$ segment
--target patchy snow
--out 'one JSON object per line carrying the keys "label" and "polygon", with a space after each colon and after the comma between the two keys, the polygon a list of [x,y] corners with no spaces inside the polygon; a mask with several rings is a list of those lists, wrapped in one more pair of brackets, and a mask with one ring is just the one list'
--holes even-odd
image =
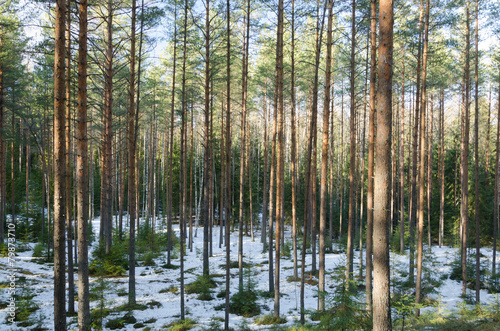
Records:
{"label": "patchy snow", "polygon": [[[136,295],[138,303],[148,303],[154,301],[161,303],[160,307],[150,308],[143,311],[135,310],[132,315],[141,323],[156,318],[156,322],[144,325],[155,329],[162,328],[180,317],[180,293],[159,292],[173,286],[179,286],[180,271],[159,267],[166,263],[166,252],[161,257],[155,260],[156,266],[149,267],[141,266],[136,267]],[[41,307],[30,317],[48,330],[53,328],[53,264],[38,264],[31,254],[35,244],[30,243],[31,250],[18,253],[16,259],[17,293],[23,292],[23,287],[30,290],[35,294],[33,301]],[[198,294],[185,294],[186,317],[196,320],[198,330],[208,327],[214,318],[224,319],[224,310],[217,311],[213,308],[224,303],[224,298],[216,298],[216,294],[224,288],[225,270],[220,267],[225,261],[225,247],[219,248],[219,228],[214,226],[213,255],[210,259],[210,274],[221,274],[213,279],[219,284],[212,292],[215,299],[211,301],[202,301],[197,299]],[[293,261],[289,258],[282,258],[280,289],[283,295],[280,300],[281,315],[286,317],[288,326],[299,320],[300,282],[287,282],[287,278],[293,275]],[[244,261],[252,264],[250,278],[256,285],[256,290],[268,291],[268,253],[262,251],[260,232],[256,230],[254,243],[250,237],[244,236]],[[198,230],[198,236],[193,238],[193,251],[187,250],[185,260],[185,284],[191,283],[202,271],[203,232]],[[450,312],[458,308],[458,304],[463,301],[460,297],[462,284],[446,277],[435,298],[440,300],[440,308]],[[456,248],[432,246],[432,255],[434,262],[431,268],[438,277],[450,274],[450,264],[456,257],[458,253]],[[109,278],[112,284],[110,292],[105,294],[106,305],[115,307],[127,303],[127,296],[118,296],[118,292],[128,292],[128,277]],[[326,289],[335,286],[330,275],[336,267],[345,262],[345,254],[340,252],[336,254],[332,253],[326,255]],[[391,279],[408,270],[408,256],[391,253]],[[305,310],[315,310],[317,306],[317,285],[305,284]],[[253,329],[265,329],[269,327],[254,324],[255,318],[245,318],[230,314],[230,326],[236,329],[243,323]],[[0,316],[0,330],[16,330],[18,326],[7,323],[7,308],[1,305]],[[262,308],[261,315],[273,313],[274,299],[260,298],[258,302]],[[238,251],[238,233],[236,229],[231,235],[231,261],[237,261]],[[0,282],[6,282],[10,270],[7,258],[3,257],[0,260]],[[231,269],[231,294],[236,293],[238,286],[238,268]],[[483,260],[488,260],[490,269],[492,254],[491,248],[482,248]],[[0,288],[0,303],[7,303],[10,298],[6,288]],[[482,289],[481,294],[481,303],[487,303],[495,297]],[[359,259],[359,250],[354,257],[354,274],[358,275]],[[76,317],[68,317],[68,329],[76,329]],[[99,231],[99,219],[94,219],[93,224],[93,231],[97,235]],[[307,255],[305,271],[311,270],[311,255]],[[124,315],[124,312],[110,314],[104,321]],[[286,228],[285,235],[286,240],[291,242],[290,228]],[[135,330],[133,324],[127,324],[126,330]],[[98,305],[98,301],[91,301],[91,309]],[[179,227],[174,225],[174,230],[179,237]],[[179,265],[179,259],[173,259],[171,263]],[[424,310],[439,309],[430,306]],[[97,278],[91,278],[91,283],[96,282]],[[98,246],[94,243],[90,250],[94,249]],[[21,282],[18,277],[26,277]],[[247,275],[244,280],[245,285],[248,279]],[[78,279],[75,272],[75,284]],[[427,254],[427,247],[423,250]]]}

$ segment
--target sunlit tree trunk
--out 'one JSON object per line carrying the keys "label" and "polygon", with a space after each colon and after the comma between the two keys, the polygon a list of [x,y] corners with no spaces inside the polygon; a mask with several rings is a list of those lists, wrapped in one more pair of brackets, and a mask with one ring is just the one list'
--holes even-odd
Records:
{"label": "sunlit tree trunk", "polygon": [[355,90],[355,58],[356,36],[355,15],[356,1],[354,0],[352,2],[351,27],[351,49],[350,72],[350,152],[349,191],[349,211],[347,249],[347,261],[348,265],[347,272],[347,278],[350,279],[353,272],[353,260],[354,235],[355,211],[355,181],[356,159],[356,136],[355,125],[356,113]]}
{"label": "sunlit tree trunk", "polygon": [[77,145],[76,181],[77,209],[77,221],[78,225],[77,229],[78,245],[78,327],[79,331],[85,331],[90,330],[90,308],[88,253],[88,219],[89,215],[88,196],[88,147],[87,124],[87,29],[88,23],[87,18],[88,4],[87,0],[83,0],[79,2],[79,41],[78,64],[78,94],[77,117],[77,129],[76,133]]}
{"label": "sunlit tree trunk", "polygon": [[324,102],[323,107],[323,126],[322,149],[321,177],[320,192],[321,196],[320,211],[319,251],[319,280],[318,287],[319,291],[318,298],[318,310],[323,311],[325,307],[325,242],[326,220],[327,198],[327,172],[328,162],[329,140],[330,99],[331,85],[332,49],[332,36],[333,14],[333,0],[328,0],[328,7],[327,40],[326,70],[325,75]]}
{"label": "sunlit tree trunk", "polygon": [[136,50],[135,46],[136,6],[136,0],[132,0],[131,35],[130,62],[129,100],[128,121],[128,135],[127,139],[128,143],[128,193],[129,223],[129,266],[128,303],[130,306],[135,305],[136,301],[135,270],[135,252],[136,212],[136,186],[137,182],[136,173],[136,125],[135,121],[136,117],[135,96],[135,64]]}
{"label": "sunlit tree trunk", "polygon": [[461,146],[462,155],[461,166],[461,197],[460,216],[462,224],[461,239],[461,249],[462,255],[461,259],[462,275],[462,294],[466,296],[467,280],[467,244],[469,220],[468,209],[468,174],[469,152],[469,128],[470,124],[469,107],[470,71],[469,57],[470,37],[470,27],[469,0],[466,1],[466,33],[465,56],[465,87],[464,118],[463,138]]}
{"label": "sunlit tree trunk", "polygon": [[[418,233],[417,256],[417,269],[416,292],[415,301],[418,305],[421,301],[421,290],[423,253],[424,219],[425,176],[425,168],[426,144],[425,137],[426,123],[427,93],[427,83],[426,79],[427,75],[428,45],[430,0],[426,0],[425,11],[425,25],[423,51],[422,72],[422,91],[420,117],[420,153],[419,176],[420,185],[419,186],[418,201],[417,205],[418,209]],[[419,316],[420,311],[419,307],[415,310],[416,316]]]}
{"label": "sunlit tree trunk", "polygon": [[376,102],[376,89],[377,77],[376,66],[377,62],[376,55],[376,39],[377,35],[376,31],[377,25],[377,0],[371,0],[370,49],[370,94],[369,101],[370,107],[369,116],[368,161],[367,177],[368,181],[367,186],[367,228],[366,251],[366,271],[365,278],[367,311],[372,311],[372,261],[373,239],[373,217],[374,195],[373,181],[374,167],[375,130]]}
{"label": "sunlit tree trunk", "polygon": [[374,231],[373,236],[378,239],[374,242],[374,275],[373,298],[373,330],[391,330],[390,285],[389,248],[389,237],[390,205],[391,152],[392,132],[392,87],[393,43],[393,0],[380,0],[379,15],[379,31],[380,35],[378,70],[377,117],[376,152],[374,184],[376,198],[374,208]]}
{"label": "sunlit tree trunk", "polygon": [[66,219],[65,200],[65,163],[66,159],[65,136],[65,128],[66,124],[65,117],[65,53],[66,4],[66,0],[56,0],[55,23],[55,41],[54,64],[54,144],[53,148],[54,152],[54,210],[53,212],[54,222],[54,329],[58,331],[66,330],[65,291],[65,271],[66,267],[65,258],[66,253],[65,236],[65,223]]}
{"label": "sunlit tree trunk", "polygon": [[410,242],[410,252],[409,256],[410,260],[409,269],[409,280],[410,284],[414,284],[415,242],[415,225],[417,205],[417,181],[418,151],[419,114],[421,105],[420,102],[420,87],[421,65],[422,24],[423,18],[424,0],[421,0],[420,5],[419,32],[416,75],[416,93],[415,102],[414,121],[413,128],[414,126],[413,143],[412,166],[411,189],[409,212]]}

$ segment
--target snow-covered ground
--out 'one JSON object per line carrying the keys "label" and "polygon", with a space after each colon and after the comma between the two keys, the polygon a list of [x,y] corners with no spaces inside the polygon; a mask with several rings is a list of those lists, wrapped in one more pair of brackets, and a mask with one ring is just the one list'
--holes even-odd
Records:
{"label": "snow-covered ground", "polygon": [[[136,268],[136,291],[138,303],[159,302],[161,306],[133,312],[137,322],[156,321],[144,325],[153,329],[160,329],[180,318],[180,294],[168,292],[159,293],[171,286],[179,286],[180,271],[159,267],[166,263],[166,252],[161,257],[155,260],[156,266],[149,267],[141,266]],[[40,308],[30,317],[46,328],[53,329],[53,271],[52,264],[38,264],[32,256],[32,250],[16,254],[16,277],[25,277],[25,281],[17,281],[17,293],[21,292],[23,287],[31,290],[34,295],[33,300]],[[224,298],[216,298],[216,294],[225,288],[224,279],[225,270],[221,267],[225,262],[225,248],[219,248],[219,227],[214,227],[213,255],[210,259],[210,273],[222,275],[213,279],[219,284],[213,291],[214,301],[202,301],[197,299],[198,294],[186,294],[186,316],[196,321],[198,330],[208,327],[214,318],[224,319],[224,310],[216,311],[215,307],[224,303]],[[256,284],[256,291],[268,291],[268,253],[262,251],[260,232],[256,230],[254,243],[250,237],[244,237],[244,261],[250,263],[251,280]],[[286,316],[289,326],[299,319],[300,282],[288,282],[287,278],[293,275],[293,261],[289,258],[281,258],[281,315]],[[463,301],[460,297],[462,283],[445,277],[442,287],[435,289],[439,294],[434,295],[440,302],[440,309],[450,312],[459,308],[458,303]],[[202,263],[203,231],[199,228],[198,237],[194,237],[192,253],[188,249],[185,261],[185,284],[189,284],[201,273]],[[438,278],[442,275],[450,276],[450,264],[458,254],[457,249],[448,247],[432,247],[433,265],[429,267]],[[108,306],[119,306],[127,302],[127,296],[118,296],[118,292],[128,292],[128,277],[110,278],[112,285],[105,297]],[[336,254],[326,254],[326,290],[336,285],[332,280],[331,275],[335,268],[345,261],[345,253]],[[399,277],[399,272],[408,272],[408,255],[391,254],[391,278]],[[317,285],[305,284],[305,309],[314,311],[317,307]],[[246,318],[230,314],[230,326],[237,329],[244,324],[253,329],[265,329],[269,327],[255,325],[255,318]],[[8,308],[1,308],[0,313],[0,330],[16,330],[20,329],[16,324],[7,324]],[[3,256],[0,260],[0,282],[7,282],[7,277],[12,270],[8,265],[8,259]],[[258,302],[262,307],[261,315],[273,313],[274,299],[260,298]],[[231,261],[237,261],[238,247],[238,232],[231,233]],[[231,269],[231,294],[236,293],[238,286],[238,268]],[[0,303],[8,303],[10,296],[5,285],[0,289]],[[493,301],[495,297],[482,289],[481,294],[481,302],[486,303]],[[483,260],[491,261],[492,253],[491,248],[483,248],[480,252],[484,255]],[[68,329],[76,329],[76,317],[68,317]],[[354,257],[354,269],[356,276],[359,260],[359,250]],[[123,316],[125,312],[109,314],[106,320]],[[93,232],[98,234],[99,218],[93,221]],[[306,256],[306,270],[311,270],[311,255]],[[290,230],[288,227],[284,237],[291,242]],[[97,307],[98,301],[91,301],[91,308]],[[134,330],[134,324],[127,324],[127,330]],[[177,236],[179,236],[179,226],[174,226]],[[180,260],[176,259],[171,262],[178,265]],[[91,278],[91,282],[95,282],[96,278]],[[424,310],[438,309],[430,307]],[[95,249],[96,243],[90,249]],[[35,244],[28,244],[33,248]]]}

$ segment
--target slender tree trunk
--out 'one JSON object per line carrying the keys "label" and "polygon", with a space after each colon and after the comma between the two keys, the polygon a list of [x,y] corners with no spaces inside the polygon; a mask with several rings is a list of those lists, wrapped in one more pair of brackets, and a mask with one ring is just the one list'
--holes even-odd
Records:
{"label": "slender tree trunk", "polygon": [[230,0],[226,0],[227,20],[227,45],[226,68],[227,72],[226,83],[226,103],[227,107],[226,120],[226,152],[225,154],[226,160],[225,164],[226,168],[226,175],[225,214],[226,218],[225,229],[226,257],[225,290],[225,318],[224,329],[229,330],[229,320],[230,276],[230,226],[231,194],[231,117],[231,77],[230,73],[231,65],[231,49],[230,38],[231,34],[230,21]]}
{"label": "slender tree trunk", "polygon": [[[71,45],[71,7],[68,2],[67,12],[66,47],[66,94],[65,117],[66,122],[65,139],[65,147],[66,151],[65,160],[65,201],[67,232],[67,244],[68,292],[68,308],[67,312],[72,315],[75,313],[74,306],[75,297],[74,284],[73,251],[73,240],[71,212],[71,163],[70,158],[71,142],[70,138],[71,124]],[[28,184],[28,175],[29,171],[28,167],[30,155],[27,153],[27,167],[26,171]],[[28,194],[26,198],[28,199]]]}
{"label": "slender tree trunk", "polygon": [[128,195],[129,199],[128,203],[129,213],[129,282],[128,305],[133,306],[136,302],[135,269],[135,252],[136,212],[136,186],[137,182],[136,173],[136,131],[137,127],[135,120],[137,116],[135,104],[135,63],[136,51],[135,45],[136,11],[136,0],[132,0],[131,35],[130,64],[129,99],[128,122]]}
{"label": "slender tree trunk", "polygon": [[[496,274],[496,261],[497,241],[498,231],[499,209],[499,169],[500,165],[499,160],[500,140],[500,121],[497,121],[497,132],[496,145],[495,176],[494,201],[493,238],[493,244],[492,267],[492,275],[495,276]],[[500,101],[498,104],[498,118],[500,118]],[[499,83],[498,94],[500,100],[500,74],[499,77]]]}
{"label": "slender tree trunk", "polygon": [[88,147],[87,124],[87,29],[88,23],[87,18],[88,4],[87,0],[83,0],[79,2],[79,31],[78,74],[78,95],[77,118],[77,130],[76,134],[77,142],[77,148],[76,179],[77,187],[76,191],[77,199],[77,218],[78,226],[77,230],[78,246],[78,327],[79,331],[86,331],[90,330],[90,308],[88,253],[88,220],[89,214],[88,197]]}
{"label": "slender tree trunk", "polygon": [[174,2],[174,34],[173,65],[171,97],[170,122],[170,129],[169,152],[169,165],[168,184],[167,193],[168,197],[167,206],[167,211],[168,215],[167,222],[167,231],[168,235],[167,240],[167,264],[170,265],[171,263],[172,237],[173,237],[172,226],[172,217],[173,179],[173,167],[174,127],[175,99],[176,70],[177,48],[177,2]]}
{"label": "slender tree trunk", "polygon": [[65,163],[66,159],[65,136],[65,57],[66,53],[65,47],[66,7],[66,0],[56,0],[55,35],[54,72],[54,159],[55,163],[54,174],[54,287],[54,330],[59,331],[66,330],[65,291],[65,271],[66,267],[65,258],[65,223],[66,219],[65,200]]}
{"label": "slender tree trunk", "polygon": [[329,112],[330,108],[331,75],[332,59],[332,35],[333,13],[333,0],[328,0],[328,7],[327,40],[326,70],[325,75],[324,104],[323,107],[323,127],[322,154],[320,194],[321,194],[320,213],[319,251],[319,280],[318,287],[319,291],[318,296],[318,310],[323,311],[325,307],[325,240],[326,220],[327,198],[327,173],[328,161],[329,139],[329,120],[330,116]]}
{"label": "slender tree trunk", "polygon": [[[422,73],[422,91],[420,117],[420,153],[419,176],[420,181],[417,208],[418,206],[418,229],[417,264],[416,296],[415,301],[418,305],[421,301],[421,289],[422,273],[423,251],[424,219],[424,207],[425,185],[425,149],[426,143],[425,138],[426,122],[427,92],[427,80],[426,82],[427,72],[428,46],[429,18],[430,0],[426,0],[425,11],[425,26],[423,50]],[[419,316],[420,311],[419,307],[415,310],[416,316]]]}
{"label": "slender tree trunk", "polygon": [[[6,190],[5,188],[6,184],[5,175],[6,171],[5,166],[5,161],[6,155],[4,147],[5,145],[4,122],[5,115],[4,112],[4,70],[3,65],[0,65],[0,244],[4,243],[5,212]],[[14,168],[12,168],[11,172],[14,173]],[[12,187],[14,187],[14,182],[11,183]],[[0,39],[0,47],[2,43]]]}
{"label": "slender tree trunk", "polygon": [[298,275],[297,258],[297,227],[296,194],[297,161],[296,150],[297,150],[296,127],[296,105],[295,82],[295,0],[292,0],[291,35],[291,180],[292,218],[292,232],[293,266],[293,278],[297,279]]}
{"label": "slender tree trunk", "polygon": [[403,254],[405,249],[404,244],[405,227],[404,216],[404,124],[405,102],[405,62],[403,56],[402,68],[401,99],[400,136],[400,254]]}
{"label": "slender tree trunk", "polygon": [[113,5],[111,0],[108,0],[107,4],[106,33],[106,46],[104,82],[104,98],[103,121],[102,147],[101,152],[102,163],[101,168],[101,193],[100,212],[101,222],[100,239],[105,246],[106,255],[110,252],[112,239],[112,234],[111,195],[112,185],[111,181],[112,177],[112,118],[113,96],[112,92],[113,88],[113,41],[112,37],[113,21]]}
{"label": "slender tree trunk", "polygon": [[470,124],[469,107],[470,72],[469,58],[470,36],[470,27],[469,0],[466,1],[466,34],[465,57],[465,84],[464,121],[463,137],[461,149],[462,153],[461,172],[461,201],[460,214],[462,222],[461,243],[462,258],[461,262],[462,270],[462,294],[465,295],[467,286],[467,245],[469,216],[468,213],[468,174],[469,152],[469,128]]}
{"label": "slender tree trunk", "polygon": [[181,147],[180,156],[181,163],[180,168],[180,206],[180,216],[179,220],[180,236],[180,288],[181,286],[180,293],[181,295],[180,302],[181,321],[185,319],[185,300],[184,295],[185,291],[184,286],[184,249],[185,239],[184,226],[185,204],[185,185],[186,171],[184,162],[186,153],[185,146],[185,118],[187,110],[186,103],[186,75],[187,41],[187,27],[188,5],[188,1],[184,0],[184,15],[183,48],[182,81],[182,95],[181,130],[181,139],[180,143]]}
{"label": "slender tree trunk", "polygon": [[355,181],[356,159],[356,140],[355,123],[356,113],[355,90],[355,58],[356,36],[355,16],[356,0],[352,0],[351,32],[351,48],[350,71],[350,152],[349,191],[349,211],[347,249],[347,261],[348,265],[347,272],[347,279],[351,278],[353,271],[354,226],[355,218]]}
{"label": "slender tree trunk", "polygon": [[372,261],[373,239],[373,234],[374,190],[373,186],[374,170],[374,156],[375,140],[376,92],[377,74],[376,69],[377,61],[376,56],[377,46],[376,39],[377,35],[376,31],[377,25],[377,0],[371,0],[370,54],[370,98],[369,102],[370,106],[369,116],[368,159],[368,163],[367,176],[368,180],[367,187],[367,228],[366,251],[366,273],[365,278],[367,311],[372,311]]}
{"label": "slender tree trunk", "polygon": [[203,244],[203,276],[209,276],[209,263],[208,259],[209,255],[208,245],[209,237],[209,204],[210,206],[209,197],[209,192],[211,180],[210,171],[210,92],[210,1],[206,0],[205,9],[206,7],[205,40],[205,89],[204,93],[205,97],[204,102],[205,107],[204,110],[204,170],[205,175],[203,186],[204,187],[203,194],[203,204],[201,218],[203,222],[204,229]]}
{"label": "slender tree trunk", "polygon": [[390,285],[389,246],[389,232],[388,234],[390,215],[389,201],[390,196],[391,160],[392,122],[392,82],[393,48],[393,0],[380,0],[379,18],[380,32],[378,77],[377,120],[376,153],[375,184],[374,182],[376,198],[374,208],[374,231],[373,236],[378,239],[374,242],[374,259],[373,330],[391,330]]}
{"label": "slender tree trunk", "polygon": [[475,121],[474,125],[475,135],[474,139],[475,161],[475,228],[476,250],[476,273],[475,288],[476,304],[480,304],[480,227],[480,212],[479,189],[479,149],[478,151],[479,143],[479,84],[478,80],[479,70],[478,61],[479,55],[478,42],[479,44],[478,33],[479,26],[478,21],[478,0],[476,0],[475,3],[475,75],[474,79],[475,83]]}
{"label": "slender tree trunk", "polygon": [[444,156],[445,158],[444,149],[444,93],[443,88],[441,88],[440,97],[440,104],[439,108],[440,114],[439,124],[440,142],[440,146],[439,163],[440,171],[439,175],[440,181],[440,207],[439,230],[439,247],[442,247],[443,243],[444,235],[444,209],[445,193],[444,170]]}
{"label": "slender tree trunk", "polygon": [[275,264],[274,309],[274,316],[279,318],[280,312],[280,257],[282,224],[284,191],[284,153],[285,149],[284,142],[284,112],[283,79],[283,33],[284,9],[283,0],[279,0],[278,13],[277,40],[277,55],[276,68],[277,74],[276,89],[278,96],[278,125],[277,156],[276,163],[277,167],[276,174],[276,217]]}
{"label": "slender tree trunk", "polygon": [[410,234],[410,254],[409,277],[410,284],[414,284],[415,242],[415,226],[417,203],[417,185],[418,147],[418,139],[420,103],[420,87],[421,65],[422,23],[423,20],[424,0],[421,0],[420,7],[419,30],[418,52],[417,57],[416,89],[415,108],[414,117],[415,115],[414,125],[412,167],[411,192],[409,212],[410,220],[409,218]]}
{"label": "slender tree trunk", "polygon": [[267,131],[268,115],[267,90],[267,78],[265,83],[264,104],[264,165],[263,188],[263,192],[262,215],[262,234],[261,241],[263,244],[263,252],[266,248],[266,234],[268,215],[268,179],[268,159],[269,155],[268,150],[268,135]]}
{"label": "slender tree trunk", "polygon": [[430,116],[430,125],[428,128],[429,133],[428,138],[428,150],[427,154],[428,158],[427,165],[427,211],[427,216],[428,248],[430,254],[431,252],[432,241],[431,228],[431,215],[432,197],[433,183],[432,178],[432,173],[433,165],[432,167],[433,157],[433,139],[434,117],[434,99],[432,94],[431,98],[430,111],[429,118]]}
{"label": "slender tree trunk", "polygon": [[484,181],[486,185],[489,185],[489,179],[490,169],[489,171],[490,163],[490,140],[491,122],[490,124],[491,116],[491,82],[490,80],[489,97],[488,109],[487,124],[487,133],[485,151],[486,149],[485,156],[485,168],[486,170],[485,175],[485,179]]}

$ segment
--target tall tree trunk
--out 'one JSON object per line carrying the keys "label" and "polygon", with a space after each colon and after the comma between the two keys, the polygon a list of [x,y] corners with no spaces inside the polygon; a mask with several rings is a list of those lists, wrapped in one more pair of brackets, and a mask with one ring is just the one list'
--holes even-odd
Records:
{"label": "tall tree trunk", "polygon": [[278,131],[276,169],[276,217],[275,264],[274,309],[274,316],[279,318],[280,312],[280,269],[281,229],[283,213],[284,185],[284,156],[285,149],[284,142],[284,119],[283,72],[283,33],[284,9],[283,0],[279,0],[278,13],[277,36],[277,53],[276,70],[277,74],[276,89],[278,96]]}
{"label": "tall tree trunk", "polygon": [[373,236],[374,189],[373,187],[375,136],[376,97],[377,89],[376,91],[377,75],[376,69],[377,61],[376,56],[377,46],[376,39],[377,35],[376,31],[377,25],[377,0],[371,0],[371,4],[370,49],[370,95],[369,99],[370,107],[369,116],[368,161],[367,177],[368,181],[367,186],[367,223],[366,256],[366,271],[365,278],[367,311],[372,311],[372,264]]}
{"label": "tall tree trunk", "polygon": [[327,172],[328,162],[329,140],[330,99],[331,85],[332,49],[332,35],[333,13],[333,0],[328,0],[328,7],[327,40],[326,70],[325,75],[324,102],[323,107],[323,127],[322,154],[320,194],[321,194],[320,213],[319,249],[319,279],[318,288],[319,292],[318,297],[318,310],[323,311],[325,307],[325,240],[326,220],[327,198]]}
{"label": "tall tree trunk", "polygon": [[296,127],[296,118],[295,111],[296,113],[295,75],[295,0],[292,0],[291,35],[291,177],[292,221],[292,232],[293,266],[293,278],[297,279],[298,275],[297,250],[297,227],[296,194],[297,161],[296,150],[297,150]]}
{"label": "tall tree trunk", "polygon": [[401,101],[400,134],[400,254],[404,254],[404,237],[405,233],[404,218],[404,124],[405,102],[405,67],[404,54],[403,52],[402,72],[401,95]]}
{"label": "tall tree trunk", "polygon": [[469,216],[468,213],[468,174],[469,152],[469,128],[470,124],[469,107],[470,71],[469,57],[470,37],[469,7],[470,5],[469,0],[466,1],[466,34],[465,57],[465,83],[464,120],[463,137],[461,149],[462,153],[461,172],[461,198],[460,215],[462,223],[462,232],[461,249],[462,255],[461,259],[462,273],[462,294],[466,296],[467,280],[467,245]]}
{"label": "tall tree trunk", "polygon": [[112,237],[111,193],[112,187],[111,181],[112,177],[112,114],[113,96],[112,92],[113,88],[113,41],[112,37],[113,21],[113,5],[111,0],[108,0],[107,4],[106,33],[106,55],[104,81],[104,98],[103,121],[102,147],[101,152],[102,163],[101,182],[101,199],[100,208],[101,222],[100,239],[105,245],[105,250],[106,254],[110,253]]}
{"label": "tall tree trunk", "polygon": [[374,231],[373,236],[378,239],[374,242],[374,257],[373,330],[391,330],[390,288],[389,245],[389,232],[388,234],[390,216],[389,214],[391,166],[392,118],[392,83],[393,49],[393,0],[381,0],[379,12],[380,37],[379,48],[378,75],[377,122],[375,182],[374,182],[376,198],[374,208]]}
{"label": "tall tree trunk", "polygon": [[474,139],[475,161],[475,228],[476,250],[476,264],[475,269],[476,273],[475,288],[476,304],[480,304],[480,234],[479,236],[480,228],[480,211],[479,188],[479,149],[478,151],[479,143],[479,84],[478,80],[479,70],[478,61],[479,55],[478,42],[479,44],[478,33],[479,26],[478,21],[478,0],[476,0],[475,3],[475,75],[474,79],[475,83],[475,121],[474,125],[475,135]]}
{"label": "tall tree trunk", "polygon": [[[0,244],[4,243],[5,212],[6,190],[5,188],[6,184],[5,175],[6,171],[5,166],[5,159],[6,155],[4,147],[5,145],[4,122],[5,115],[4,112],[4,70],[3,65],[0,65]],[[14,173],[14,168],[12,168],[10,172]],[[12,187],[14,187],[14,182],[11,183]],[[0,39],[0,46],[2,45],[2,41]]]}
{"label": "tall tree trunk", "polygon": [[420,87],[421,65],[422,24],[423,18],[424,0],[421,0],[420,7],[419,30],[418,52],[417,54],[416,91],[414,119],[413,149],[412,162],[411,193],[410,199],[409,214],[410,238],[410,250],[409,279],[410,284],[414,284],[415,242],[415,226],[417,203],[417,186],[418,146],[418,139],[420,103]]}
{"label": "tall tree trunk", "polygon": [[76,191],[77,199],[77,219],[78,225],[77,229],[78,247],[78,327],[79,331],[86,331],[90,330],[90,308],[88,253],[88,220],[89,216],[88,195],[88,147],[87,124],[87,31],[88,21],[87,17],[88,5],[87,0],[83,0],[79,2],[79,38],[78,67],[78,95],[77,118],[77,130],[76,134],[77,142],[77,148],[76,179],[77,187]]}
{"label": "tall tree trunk", "polygon": [[66,219],[65,200],[65,163],[66,159],[65,136],[65,57],[66,53],[65,46],[66,10],[66,0],[57,0],[56,5],[55,31],[54,74],[54,162],[55,166],[54,171],[54,284],[54,329],[58,331],[66,330],[65,291],[65,271],[66,267],[65,258],[65,223]]}
{"label": "tall tree trunk", "polygon": [[431,230],[431,215],[432,197],[433,183],[432,178],[432,173],[433,165],[432,167],[433,157],[433,139],[434,117],[434,99],[432,94],[431,98],[430,111],[429,118],[430,116],[430,123],[428,129],[428,138],[427,167],[427,214],[427,218],[428,248],[430,254],[431,252],[432,241]]}
{"label": "tall tree trunk", "polygon": [[[427,88],[427,80],[426,82],[427,72],[428,46],[430,0],[426,0],[425,11],[425,26],[423,52],[422,71],[422,92],[420,118],[420,146],[419,182],[420,180],[417,208],[418,206],[418,229],[417,264],[416,297],[415,301],[418,305],[421,301],[421,289],[422,273],[423,251],[424,219],[424,208],[425,186],[425,150],[426,143],[425,139],[426,121],[426,112],[427,102],[426,98]],[[416,310],[416,316],[419,316],[420,310],[418,307]]]}
{"label": "tall tree trunk", "polygon": [[355,90],[355,58],[356,36],[355,16],[356,0],[352,0],[351,30],[351,48],[350,71],[350,157],[349,186],[349,211],[347,249],[347,261],[348,265],[347,272],[347,279],[351,278],[353,271],[354,224],[355,220],[355,181],[356,159],[356,138],[355,125],[356,113]]}
{"label": "tall tree trunk", "polygon": [[168,235],[167,240],[167,264],[170,265],[171,263],[172,237],[173,237],[172,226],[172,217],[173,179],[173,167],[174,127],[175,99],[176,70],[177,48],[177,2],[174,2],[174,34],[173,65],[171,97],[170,122],[170,129],[169,152],[169,165],[168,184],[167,193],[168,197],[167,206],[167,211],[168,215],[167,222],[167,231]]}
{"label": "tall tree trunk", "polygon": [[[496,275],[496,261],[497,241],[498,231],[499,209],[499,178],[500,173],[499,169],[500,165],[499,161],[500,161],[498,152],[500,149],[500,121],[497,121],[497,132],[496,145],[495,176],[494,201],[493,238],[493,244],[492,267],[492,275]],[[500,118],[500,101],[498,104],[498,118]],[[500,100],[500,74],[499,77],[499,83],[498,94]]]}
{"label": "tall tree trunk", "polygon": [[135,305],[136,301],[135,270],[135,252],[136,212],[136,187],[137,183],[136,172],[136,132],[137,126],[135,122],[137,116],[135,104],[135,80],[136,34],[136,0],[132,0],[131,35],[130,62],[129,100],[128,121],[128,188],[129,228],[129,264],[128,303],[130,306]]}
{"label": "tall tree trunk", "polygon": [[442,247],[443,243],[444,235],[444,210],[445,192],[444,169],[444,159],[445,155],[444,146],[444,90],[445,89],[441,88],[440,95],[440,100],[439,113],[440,111],[439,120],[440,147],[439,158],[439,166],[440,194],[440,207],[439,230],[439,247]]}
{"label": "tall tree trunk", "polygon": [[267,87],[267,78],[265,84],[264,101],[264,164],[263,187],[262,220],[262,232],[261,241],[263,244],[263,251],[267,250],[266,249],[266,236],[268,213],[268,177],[268,160],[269,156],[268,149],[268,135],[267,131],[268,117]]}
{"label": "tall tree trunk", "polygon": [[[65,117],[66,122],[65,139],[65,147],[66,151],[65,160],[65,201],[67,232],[67,244],[68,294],[68,308],[67,312],[71,315],[75,313],[74,306],[75,297],[74,284],[73,251],[73,238],[71,212],[71,164],[70,158],[71,142],[70,138],[71,124],[71,45],[71,6],[68,2],[67,11],[66,45],[66,94]],[[27,167],[26,171],[28,184],[28,175],[29,171],[28,166],[30,157],[28,153],[27,158]]]}
{"label": "tall tree trunk", "polygon": [[181,116],[181,123],[180,158],[181,162],[180,167],[180,205],[180,216],[179,220],[180,236],[180,288],[181,286],[180,292],[181,296],[180,301],[180,306],[181,320],[185,320],[185,300],[184,295],[185,291],[184,286],[184,247],[185,239],[184,226],[185,204],[185,181],[186,175],[185,162],[184,164],[186,151],[185,146],[185,124],[186,120],[185,118],[187,110],[186,101],[186,69],[187,47],[187,27],[188,5],[188,1],[184,0],[183,47],[182,82],[182,95],[181,103],[182,107]]}
{"label": "tall tree trunk", "polygon": [[226,103],[227,107],[226,120],[226,147],[225,158],[226,156],[225,164],[226,168],[225,171],[226,175],[225,214],[226,218],[225,229],[226,257],[225,289],[225,318],[224,329],[229,330],[229,320],[230,276],[230,226],[231,194],[231,117],[231,77],[230,73],[231,65],[231,50],[230,37],[231,33],[230,22],[230,0],[226,0],[227,20],[227,39],[226,68],[227,72],[226,83]]}
{"label": "tall tree trunk", "polygon": [[205,172],[203,187],[203,204],[201,216],[204,228],[203,243],[203,276],[209,276],[209,263],[208,259],[209,255],[208,245],[209,237],[209,228],[210,224],[209,219],[209,208],[210,204],[209,199],[209,192],[211,183],[210,164],[210,0],[206,0],[205,9],[206,7],[205,36],[205,67],[204,106],[205,104],[204,113],[204,174]]}

